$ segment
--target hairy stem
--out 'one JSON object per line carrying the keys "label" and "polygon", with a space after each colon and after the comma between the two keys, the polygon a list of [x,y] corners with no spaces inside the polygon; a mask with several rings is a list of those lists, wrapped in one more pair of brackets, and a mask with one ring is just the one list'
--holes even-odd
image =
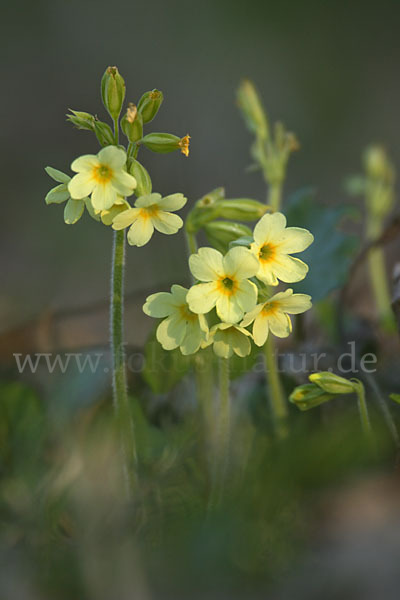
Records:
{"label": "hairy stem", "polygon": [[129,492],[132,493],[136,485],[137,460],[135,443],[134,430],[127,392],[126,371],[123,335],[123,304],[124,282],[125,250],[125,236],[124,231],[114,231],[111,284],[111,307],[110,312],[113,396],[116,429],[124,459],[124,469]]}
{"label": "hairy stem", "polygon": [[287,420],[288,412],[286,400],[283,391],[279,374],[274,341],[270,334],[264,346],[264,353],[267,381],[267,385],[268,393],[275,426],[275,431],[278,438],[282,439],[286,437],[288,433],[288,429]]}
{"label": "hairy stem", "polygon": [[231,416],[230,396],[229,391],[230,384],[229,371],[229,359],[220,358],[219,363],[219,399],[216,436],[215,445],[216,452],[215,459],[215,466],[211,492],[209,506],[210,508],[219,504],[222,498],[223,492],[229,460],[230,442]]}

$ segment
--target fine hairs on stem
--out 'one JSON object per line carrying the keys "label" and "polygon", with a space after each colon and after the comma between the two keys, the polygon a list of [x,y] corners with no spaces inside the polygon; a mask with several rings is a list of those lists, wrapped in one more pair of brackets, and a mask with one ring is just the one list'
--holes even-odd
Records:
{"label": "fine hairs on stem", "polygon": [[229,466],[230,444],[231,420],[230,386],[229,363],[229,358],[219,358],[219,402],[218,409],[216,438],[215,443],[216,449],[214,474],[213,478],[209,504],[210,509],[218,505],[221,501],[226,480],[227,471]]}
{"label": "fine hairs on stem", "polygon": [[124,311],[123,306],[124,280],[125,254],[125,231],[114,231],[113,236],[113,250],[112,261],[110,314],[111,334],[112,370],[113,388],[113,398],[117,433],[120,438],[124,460],[124,468],[129,494],[133,492],[136,486],[137,459],[134,430],[127,390],[126,371],[123,332]]}

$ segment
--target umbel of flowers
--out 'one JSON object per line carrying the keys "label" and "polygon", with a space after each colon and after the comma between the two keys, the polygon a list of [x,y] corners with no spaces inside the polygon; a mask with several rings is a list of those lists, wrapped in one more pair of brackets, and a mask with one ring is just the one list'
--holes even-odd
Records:
{"label": "umbel of flowers", "polygon": [[[292,255],[303,251],[313,242],[313,236],[308,230],[295,227],[286,227],[286,217],[280,212],[264,215],[257,223],[247,247],[235,245],[224,254],[211,247],[202,247],[189,257],[189,267],[195,282],[188,290],[180,286],[173,286],[170,293],[161,292],[149,296],[144,306],[144,313],[155,318],[166,318],[157,328],[157,338],[165,350],[180,348],[183,354],[192,354],[212,344],[215,353],[222,358],[229,358],[235,353],[243,358],[251,352],[251,340],[258,346],[264,346],[269,334],[282,338],[289,336],[292,330],[291,315],[306,312],[311,306],[311,298],[308,294],[294,293],[291,288],[275,293],[274,289],[280,282],[291,283],[301,281],[307,275],[308,267],[304,262]],[[219,321],[215,324],[215,312]]]}

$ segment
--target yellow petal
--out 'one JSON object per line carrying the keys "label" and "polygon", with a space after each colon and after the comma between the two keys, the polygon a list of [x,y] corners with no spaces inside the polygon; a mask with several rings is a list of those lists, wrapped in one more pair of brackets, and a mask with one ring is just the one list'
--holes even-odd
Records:
{"label": "yellow petal", "polygon": [[152,224],[150,219],[143,218],[139,215],[138,217],[131,227],[128,232],[127,238],[130,245],[141,247],[148,243],[152,236],[154,231],[154,228]]}
{"label": "yellow petal", "polygon": [[206,314],[214,308],[219,297],[219,293],[216,285],[213,281],[209,283],[202,283],[192,286],[189,290],[187,296],[187,302],[191,311],[198,314]]}
{"label": "yellow petal", "polygon": [[189,259],[189,266],[193,275],[197,280],[205,282],[218,280],[224,274],[222,254],[213,248],[203,247],[196,254],[192,254]]}
{"label": "yellow petal", "polygon": [[255,276],[259,268],[259,263],[257,259],[251,251],[242,247],[234,247],[228,251],[223,260],[224,271],[228,275],[235,276],[235,278],[239,280],[249,278]]}
{"label": "yellow petal", "polygon": [[169,235],[174,234],[183,226],[183,222],[181,218],[177,215],[168,212],[160,211],[155,215],[151,217],[152,222],[156,230],[162,233]]}

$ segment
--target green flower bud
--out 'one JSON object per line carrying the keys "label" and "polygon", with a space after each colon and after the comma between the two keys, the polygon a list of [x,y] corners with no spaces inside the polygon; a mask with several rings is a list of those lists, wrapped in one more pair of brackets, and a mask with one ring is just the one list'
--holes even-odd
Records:
{"label": "green flower bud", "polygon": [[237,94],[238,105],[241,110],[248,128],[249,130],[260,138],[264,140],[268,139],[269,135],[269,129],[267,117],[256,89],[253,83],[248,80],[244,80],[239,87]]}
{"label": "green flower bud", "polygon": [[125,96],[125,83],[116,66],[112,67],[111,66],[106,69],[101,81],[101,94],[104,106],[112,118],[114,120],[118,119],[121,111]]}
{"label": "green flower bud", "polygon": [[67,114],[67,121],[71,122],[77,128],[81,130],[89,130],[94,131],[94,125],[95,117],[88,113],[79,111],[75,111],[69,108],[71,114]]}
{"label": "green flower bud", "polygon": [[149,174],[143,165],[134,158],[130,168],[130,172],[132,176],[136,179],[137,184],[135,190],[136,196],[139,196],[151,194],[152,190],[152,182]]}
{"label": "green flower bud", "polygon": [[348,380],[333,373],[329,372],[317,372],[319,373],[314,373],[309,376],[309,380],[313,383],[317,385],[323,390],[328,393],[333,394],[345,394],[354,393],[356,390],[357,383]]}
{"label": "green flower bud", "polygon": [[96,120],[94,123],[94,130],[99,143],[103,146],[113,145],[115,142],[113,133],[109,125],[106,123]]}
{"label": "green flower bud", "polygon": [[205,224],[218,217],[218,212],[217,203],[225,197],[225,189],[221,187],[213,190],[201,198],[196,202],[195,206],[189,214],[186,220],[186,228],[189,233],[194,233],[200,229]]}
{"label": "green flower bud", "polygon": [[156,115],[163,101],[163,93],[155,88],[154,90],[147,92],[143,95],[139,101],[138,106],[138,112],[142,115],[143,123],[147,123],[152,121]]}
{"label": "green flower bud", "polygon": [[224,254],[229,248],[230,243],[235,240],[244,236],[251,236],[252,232],[248,227],[242,224],[225,221],[213,221],[204,225],[204,229],[208,242],[215,248]]}
{"label": "green flower bud", "polygon": [[326,392],[315,384],[309,383],[311,384],[306,384],[296,387],[289,397],[289,401],[297,406],[300,410],[304,411],[309,410],[333,399],[334,395]]}
{"label": "green flower bud", "polygon": [[254,221],[259,219],[266,213],[269,208],[268,206],[258,201],[250,199],[241,199],[224,200],[224,199],[218,202],[218,213],[221,217],[234,220],[247,221]]}
{"label": "green flower bud", "polygon": [[151,151],[159,153],[167,153],[179,150],[187,157],[189,154],[189,144],[190,136],[186,135],[182,139],[172,134],[164,133],[151,133],[141,138],[140,143],[146,146]]}
{"label": "green flower bud", "polygon": [[137,107],[133,104],[129,102],[128,108],[126,113],[121,120],[121,126],[122,130],[130,142],[135,142],[141,139],[143,135],[143,122],[142,115],[138,112]]}

